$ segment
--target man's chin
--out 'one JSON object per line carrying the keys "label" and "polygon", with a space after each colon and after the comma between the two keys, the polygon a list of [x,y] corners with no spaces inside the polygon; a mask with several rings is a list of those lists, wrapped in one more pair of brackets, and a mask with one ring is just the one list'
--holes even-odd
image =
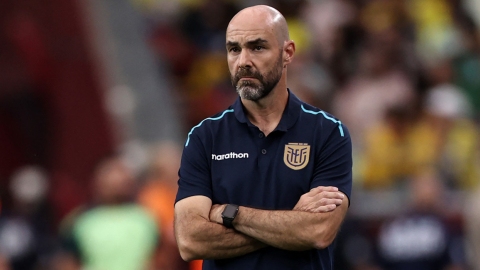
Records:
{"label": "man's chin", "polygon": [[250,100],[252,101],[256,101],[260,99],[261,98],[261,94],[260,94],[258,89],[256,89],[246,86],[248,87],[242,87],[242,88],[237,90],[237,92],[242,99]]}

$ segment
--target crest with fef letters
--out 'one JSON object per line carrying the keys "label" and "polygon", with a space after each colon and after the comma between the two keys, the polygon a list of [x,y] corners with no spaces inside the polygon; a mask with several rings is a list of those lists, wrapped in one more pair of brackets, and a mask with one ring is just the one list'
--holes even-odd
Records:
{"label": "crest with fef letters", "polygon": [[294,170],[298,170],[302,169],[307,166],[309,160],[310,150],[310,146],[306,143],[289,143],[285,145],[284,156],[284,162],[286,166]]}

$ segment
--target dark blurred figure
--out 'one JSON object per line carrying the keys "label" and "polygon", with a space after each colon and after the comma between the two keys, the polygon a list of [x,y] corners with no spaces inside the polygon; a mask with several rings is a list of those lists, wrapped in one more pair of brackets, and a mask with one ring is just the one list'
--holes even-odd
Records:
{"label": "dark blurred figure", "polygon": [[225,30],[231,18],[237,11],[236,7],[229,1],[215,0],[207,0],[203,1],[200,1],[201,4],[195,8],[187,9],[186,12],[185,19],[182,23],[183,31],[196,47],[202,51],[213,51],[224,50],[225,36]]}
{"label": "dark blurred figure", "polygon": [[380,231],[378,241],[378,254],[383,268],[390,270],[428,270],[463,269],[464,259],[464,251],[461,242],[450,228],[448,221],[448,214],[444,187],[436,172],[430,171],[422,174],[411,180],[408,191],[411,196],[410,205],[405,213],[394,218],[383,225]]}
{"label": "dark blurred figure", "polygon": [[216,0],[199,1],[197,5],[185,8],[184,12],[181,18],[177,33],[173,33],[169,36],[164,37],[164,44],[171,44],[168,48],[164,46],[164,54],[169,53],[167,59],[178,54],[183,51],[182,57],[178,57],[172,62],[175,81],[178,85],[172,93],[182,99],[186,121],[185,126],[193,126],[211,115],[215,114],[218,110],[222,110],[236,98],[235,92],[231,90],[230,78],[224,57],[225,53],[225,30],[231,18],[238,11],[234,3],[230,1]]}
{"label": "dark blurred figure", "polygon": [[104,270],[133,270],[150,269],[151,259],[156,246],[158,237],[155,222],[145,209],[132,201],[135,190],[135,182],[130,170],[119,157],[114,156],[101,161],[94,173],[94,197],[93,204],[72,214],[64,223],[62,232],[63,242],[63,251],[56,259],[54,267],[59,270],[99,269]]}
{"label": "dark blurred figure", "polygon": [[48,188],[47,175],[41,168],[34,166],[26,166],[14,173],[10,182],[10,188],[12,200],[11,206],[2,210],[2,214],[0,218],[0,258],[0,270],[3,263],[8,270],[8,263],[12,270],[33,270],[48,269],[47,264],[53,253],[56,246],[56,239],[54,229],[52,223],[53,218],[50,208],[45,200]]}
{"label": "dark blurred figure", "polygon": [[48,49],[38,22],[33,15],[23,11],[15,3],[6,1],[0,9],[0,139],[0,177],[11,174],[12,170],[26,164],[36,164],[46,168],[51,166],[50,140],[51,134],[50,120],[51,116],[48,110],[47,87],[51,78],[51,64],[48,58]]}
{"label": "dark blurred figure", "polygon": [[178,187],[177,183],[178,179],[178,171],[180,167],[181,153],[181,147],[172,142],[167,141],[160,143],[154,154],[154,157],[148,173],[145,186],[139,191],[139,202],[143,205],[152,213],[156,220],[160,233],[163,237],[155,256],[155,269],[170,270],[188,269],[188,264],[181,259],[176,242],[173,229],[174,211],[174,207],[175,199]]}
{"label": "dark blurred figure", "polygon": [[462,37],[465,44],[465,49],[462,54],[456,57],[453,62],[454,81],[464,92],[472,104],[474,116],[478,122],[480,119],[480,46],[480,33],[478,29],[470,19],[466,18],[460,24]]}
{"label": "dark blurred figure", "polygon": [[338,234],[335,246],[335,270],[383,270],[378,266],[376,264],[376,258],[374,250],[375,244],[375,236],[377,232],[379,224],[378,219],[373,218],[367,219],[350,214],[346,219],[342,225],[341,229],[341,233]]}

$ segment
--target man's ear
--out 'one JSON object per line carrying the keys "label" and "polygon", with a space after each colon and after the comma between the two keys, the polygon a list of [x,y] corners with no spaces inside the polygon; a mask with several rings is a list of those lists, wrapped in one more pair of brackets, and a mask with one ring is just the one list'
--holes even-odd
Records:
{"label": "man's ear", "polygon": [[295,44],[293,40],[288,40],[290,41],[285,41],[284,46],[284,67],[291,63],[294,57],[295,51]]}

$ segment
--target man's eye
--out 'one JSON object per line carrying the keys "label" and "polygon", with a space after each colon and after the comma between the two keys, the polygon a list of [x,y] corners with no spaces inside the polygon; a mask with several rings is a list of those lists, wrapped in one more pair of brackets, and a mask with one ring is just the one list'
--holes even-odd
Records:
{"label": "man's eye", "polygon": [[261,46],[256,46],[255,45],[254,50],[258,51],[263,49],[263,47]]}
{"label": "man's eye", "polygon": [[232,47],[230,50],[230,52],[239,52],[239,49],[236,47]]}

